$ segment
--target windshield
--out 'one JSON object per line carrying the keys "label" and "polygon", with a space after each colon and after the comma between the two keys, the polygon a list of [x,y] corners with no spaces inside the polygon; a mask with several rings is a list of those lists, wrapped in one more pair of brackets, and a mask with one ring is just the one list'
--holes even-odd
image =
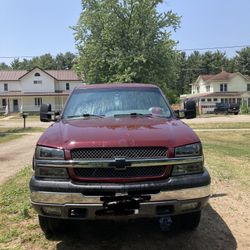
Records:
{"label": "windshield", "polygon": [[66,105],[63,115],[64,118],[94,117],[111,117],[131,115],[152,116],[171,117],[171,112],[165,100],[160,91],[156,88],[135,88],[113,89],[106,88],[108,89],[78,89],[74,91]]}

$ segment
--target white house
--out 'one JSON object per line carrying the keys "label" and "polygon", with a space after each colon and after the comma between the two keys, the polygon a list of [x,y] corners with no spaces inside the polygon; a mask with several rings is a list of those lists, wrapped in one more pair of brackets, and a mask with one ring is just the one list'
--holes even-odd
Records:
{"label": "white house", "polygon": [[214,75],[200,75],[195,82],[191,84],[191,94],[183,95],[180,96],[181,100],[190,99],[195,99],[199,108],[200,113],[208,113],[213,111],[215,107],[216,103],[224,102],[227,103],[238,103],[240,104],[244,101],[250,108],[250,77],[242,74],[238,72],[234,73],[230,73],[225,71],[219,73]]}
{"label": "white house", "polygon": [[71,70],[43,70],[37,67],[30,71],[16,70],[0,70],[0,111],[5,112],[20,112],[24,111],[31,112],[38,112],[42,103],[48,103],[52,104],[52,110],[61,110],[70,92],[77,86],[83,84],[82,80],[78,77],[76,73]]}

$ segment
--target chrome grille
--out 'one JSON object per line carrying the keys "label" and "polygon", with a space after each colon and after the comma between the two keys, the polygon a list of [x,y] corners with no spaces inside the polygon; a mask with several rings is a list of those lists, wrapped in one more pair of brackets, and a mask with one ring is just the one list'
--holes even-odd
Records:
{"label": "chrome grille", "polygon": [[166,157],[167,149],[164,147],[128,147],[124,148],[88,148],[74,149],[71,151],[72,159],[75,160],[105,160],[117,158],[136,159],[141,159],[152,158],[150,159],[161,158]]}
{"label": "chrome grille", "polygon": [[166,166],[153,166],[151,167],[129,167],[124,170],[117,170],[113,168],[75,168],[74,171],[78,178],[94,178],[98,179],[98,178],[102,179],[109,178],[133,178],[144,177],[142,178],[149,177],[160,177],[164,175],[166,168]]}

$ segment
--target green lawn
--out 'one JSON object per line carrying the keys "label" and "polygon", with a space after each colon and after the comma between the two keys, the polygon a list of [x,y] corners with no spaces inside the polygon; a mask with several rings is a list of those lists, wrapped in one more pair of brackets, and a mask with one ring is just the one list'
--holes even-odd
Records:
{"label": "green lawn", "polygon": [[12,134],[0,133],[0,144],[3,143],[13,140],[17,139],[25,135],[23,134]]}
{"label": "green lawn", "polygon": [[230,123],[228,122],[226,123],[212,123],[200,124],[196,124],[188,123],[189,126],[194,129],[243,129],[245,128],[250,129],[250,124],[249,122],[233,123],[235,122]]}
{"label": "green lawn", "polygon": [[20,127],[14,128],[0,127],[0,134],[3,133],[24,133],[28,132],[26,133],[31,132],[41,132],[45,131],[45,128],[37,127],[26,127],[25,129],[23,128],[18,128]]}
{"label": "green lawn", "polygon": [[250,131],[241,131],[214,132],[208,131],[210,132],[197,132],[202,142],[204,150],[205,158],[205,162],[211,172],[213,176],[224,179],[234,180],[246,187],[250,188]]}

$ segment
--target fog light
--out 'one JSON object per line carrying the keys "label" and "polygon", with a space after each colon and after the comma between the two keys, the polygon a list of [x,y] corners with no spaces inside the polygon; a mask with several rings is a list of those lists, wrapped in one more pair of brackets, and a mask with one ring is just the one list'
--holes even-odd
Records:
{"label": "fog light", "polygon": [[67,169],[65,168],[49,167],[42,167],[36,166],[35,169],[35,176],[38,177],[42,177],[47,178],[45,177],[58,178],[68,178],[68,176]]}
{"label": "fog light", "polygon": [[61,216],[61,209],[62,208],[58,207],[44,206],[42,209],[44,213],[44,214],[48,215]]}
{"label": "fog light", "polygon": [[202,162],[198,163],[195,163],[179,165],[176,165],[173,167],[172,176],[185,175],[189,174],[193,174],[202,173],[204,171],[203,164]]}
{"label": "fog light", "polygon": [[190,202],[192,203],[187,203],[181,204],[181,210],[183,211],[197,209],[199,205],[199,203],[197,202]]}

